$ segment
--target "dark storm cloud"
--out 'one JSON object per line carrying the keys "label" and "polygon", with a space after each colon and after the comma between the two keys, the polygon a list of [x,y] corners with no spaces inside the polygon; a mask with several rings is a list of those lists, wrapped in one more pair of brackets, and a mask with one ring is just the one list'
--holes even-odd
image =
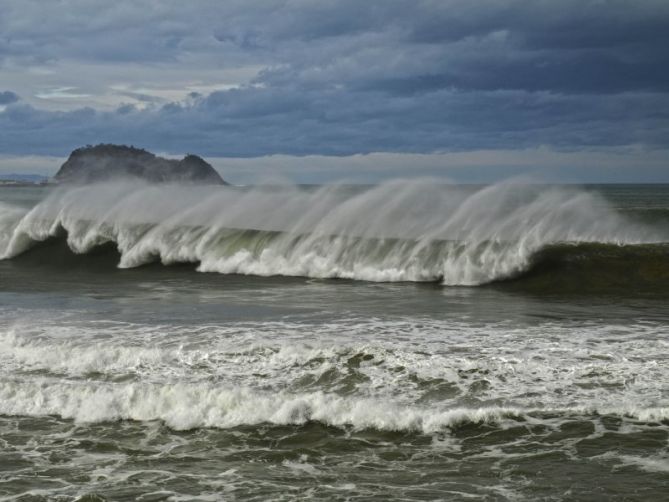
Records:
{"label": "dark storm cloud", "polygon": [[[529,1],[407,0],[321,2],[314,0],[164,2],[124,0],[108,3],[67,0],[50,3],[6,0],[7,8],[0,19],[0,70],[13,64],[38,65],[42,62],[75,61],[85,73],[87,64],[119,65],[118,82],[133,83],[127,63],[189,69],[196,81],[198,68],[219,68],[222,78],[230,68],[253,66],[263,69],[251,80],[237,88],[200,94],[185,92],[186,99],[165,105],[148,91],[125,89],[116,95],[136,101],[109,112],[88,108],[66,111],[45,111],[34,102],[9,103],[0,116],[0,152],[64,154],[77,145],[102,141],[133,143],[164,151],[189,151],[218,156],[253,156],[279,153],[344,155],[371,152],[428,152],[526,148],[542,145],[565,150],[632,145],[666,149],[669,138],[669,2],[598,0]],[[116,83],[96,80],[92,71],[88,83],[91,89]]]}
{"label": "dark storm cloud", "polygon": [[[668,90],[669,83],[669,3],[660,1],[625,2],[564,1],[469,2],[462,1],[422,2],[392,2],[338,3],[336,7],[307,8],[287,20],[282,16],[255,29],[254,39],[265,40],[265,45],[286,44],[293,48],[302,41],[309,41],[314,46],[312,51],[295,51],[283,71],[293,78],[306,77],[315,70],[335,81],[340,80],[353,86],[414,92],[432,88],[549,90],[555,92],[617,92],[633,90]],[[342,67],[342,59],[348,59],[347,74],[328,72]],[[272,81],[273,72],[268,72],[264,81]]]}
{"label": "dark storm cloud", "polygon": [[[18,154],[27,147],[34,153],[63,155],[79,144],[105,141],[143,145],[153,149],[178,152],[191,151],[213,156],[255,156],[279,153],[298,155],[314,154],[343,155],[372,151],[405,152],[460,151],[480,149],[529,148],[538,145],[551,145],[557,149],[570,150],[588,147],[604,147],[633,144],[660,149],[668,144],[669,98],[660,94],[630,94],[616,97],[585,95],[565,96],[517,91],[469,92],[438,91],[419,96],[397,96],[389,102],[384,92],[351,92],[344,90],[250,88],[213,93],[188,104],[170,104],[157,109],[140,110],[126,105],[113,112],[99,112],[89,108],[68,112],[44,112],[23,104],[10,105],[0,116],[0,129],[7,132],[0,137],[0,151]],[[613,127],[623,121],[626,127]]]}

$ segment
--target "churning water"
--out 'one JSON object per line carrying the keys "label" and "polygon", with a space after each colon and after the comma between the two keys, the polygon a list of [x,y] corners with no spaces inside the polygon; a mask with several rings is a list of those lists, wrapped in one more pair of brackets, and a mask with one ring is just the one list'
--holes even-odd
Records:
{"label": "churning water", "polygon": [[231,499],[434,500],[653,500],[666,496],[669,485],[669,186],[636,186],[569,188],[508,183],[484,187],[445,186],[429,181],[397,181],[372,187],[187,187],[120,184],[52,189],[2,189],[0,212],[0,468],[0,495],[6,499],[211,500]]}

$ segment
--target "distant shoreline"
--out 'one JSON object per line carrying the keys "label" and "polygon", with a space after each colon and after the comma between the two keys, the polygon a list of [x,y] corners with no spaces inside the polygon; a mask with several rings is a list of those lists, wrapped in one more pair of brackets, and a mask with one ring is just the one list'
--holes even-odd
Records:
{"label": "distant shoreline", "polygon": [[26,181],[8,180],[4,180],[0,179],[0,187],[34,187],[53,186],[57,184],[49,179],[43,181],[37,182]]}

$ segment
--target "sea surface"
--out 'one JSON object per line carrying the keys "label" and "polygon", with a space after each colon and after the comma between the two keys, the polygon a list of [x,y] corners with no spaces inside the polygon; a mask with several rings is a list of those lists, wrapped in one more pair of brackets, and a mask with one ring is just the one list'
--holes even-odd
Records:
{"label": "sea surface", "polygon": [[669,185],[551,186],[504,183],[491,186],[448,186],[430,180],[404,181],[365,187],[340,186],[184,187],[121,183],[82,187],[0,188],[0,500],[38,501],[279,500],[656,501],[669,499]]}

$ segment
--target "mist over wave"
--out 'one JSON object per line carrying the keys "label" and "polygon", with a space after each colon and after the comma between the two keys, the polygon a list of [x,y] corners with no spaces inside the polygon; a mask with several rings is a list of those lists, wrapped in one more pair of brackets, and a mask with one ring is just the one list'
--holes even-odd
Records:
{"label": "mist over wave", "polygon": [[556,245],[594,243],[620,246],[668,242],[666,231],[630,220],[610,206],[603,198],[585,190],[507,183],[480,188],[442,185],[432,180],[397,180],[367,188],[333,185],[309,189],[296,186],[256,187],[252,188],[160,186],[119,183],[57,189],[30,211],[5,204],[0,207],[0,253],[3,258],[16,257],[40,241],[66,234],[67,244],[74,253],[86,253],[105,243],[114,243],[119,250],[121,268],[135,267],[159,260],[164,264],[198,263],[198,270],[206,272],[358,279],[373,281],[439,281],[447,285],[476,285],[511,277],[529,269],[538,253]]}

